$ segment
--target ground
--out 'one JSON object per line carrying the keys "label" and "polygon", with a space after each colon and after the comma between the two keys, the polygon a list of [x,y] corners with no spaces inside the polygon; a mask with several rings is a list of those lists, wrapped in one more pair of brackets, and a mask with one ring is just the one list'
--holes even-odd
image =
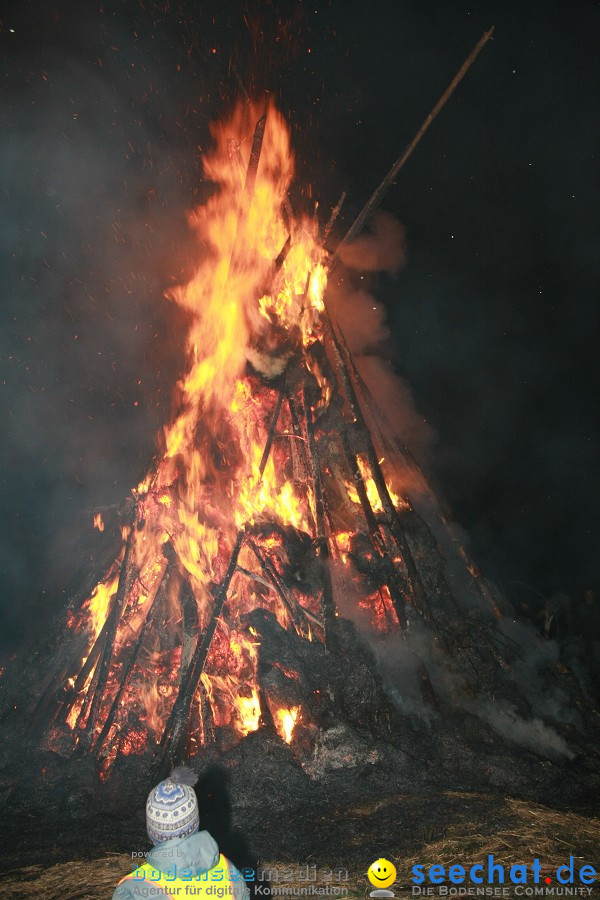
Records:
{"label": "ground", "polygon": [[[578,812],[559,811],[547,806],[492,794],[445,791],[417,795],[395,794],[361,805],[316,808],[314,818],[296,822],[310,851],[301,859],[297,859],[292,848],[285,857],[279,852],[275,858],[267,853],[260,857],[260,866],[266,870],[298,870],[299,864],[316,865],[317,883],[323,870],[341,868],[348,871],[348,879],[341,882],[351,898],[367,897],[370,889],[366,876],[367,868],[374,859],[384,856],[394,862],[399,876],[393,888],[398,898],[411,897],[411,868],[419,862],[427,870],[431,864],[468,866],[486,859],[489,854],[506,867],[538,858],[542,866],[542,883],[552,875],[552,885],[557,886],[556,869],[574,856],[576,869],[585,863],[599,867],[600,820],[585,810]],[[118,879],[134,868],[130,852],[109,852],[108,848],[118,846],[122,840],[114,835],[107,839],[107,850],[88,853],[82,837],[80,853],[70,851],[67,859],[61,846],[48,847],[43,864],[23,865],[6,871],[8,860],[0,858],[5,873],[0,884],[0,896],[10,898],[42,898],[48,900],[83,900],[110,896]],[[285,887],[301,886],[299,882],[285,881]],[[598,880],[592,895],[600,894]],[[507,897],[514,896],[512,885]]]}

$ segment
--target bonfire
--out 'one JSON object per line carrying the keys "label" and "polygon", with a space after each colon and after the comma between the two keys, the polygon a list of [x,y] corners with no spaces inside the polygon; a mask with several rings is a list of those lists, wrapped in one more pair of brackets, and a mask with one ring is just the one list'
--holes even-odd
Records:
{"label": "bonfire", "polygon": [[[439,775],[456,780],[511,776],[526,785],[536,770],[530,759],[473,757],[465,748],[470,733],[480,746],[502,740],[561,762],[575,757],[574,741],[589,705],[570,672],[550,658],[531,629],[515,621],[502,597],[482,576],[441,509],[426,478],[375,400],[349,349],[342,325],[327,306],[327,282],[423,135],[492,34],[486,31],[405,151],[394,164],[334,252],[328,246],[344,197],[325,219],[293,211],[289,196],[295,168],[289,128],[275,106],[240,102],[230,119],[212,126],[213,148],[204,156],[204,172],[215,188],[208,201],[188,215],[198,241],[195,275],[166,296],[188,315],[186,370],[176,387],[172,417],[159,436],[155,460],[118,511],[93,514],[93,527],[115,538],[108,558],[84,589],[74,595],[46,650],[30,669],[31,695],[19,703],[26,716],[13,717],[17,744],[52,759],[90,758],[105,783],[114,770],[133,760],[136,779],[184,759],[221,760],[252,767],[262,746],[279,772],[291,762],[310,780],[367,763],[400,779],[423,777],[431,745],[429,729],[437,722]],[[459,716],[463,737],[457,742],[450,723]],[[15,666],[12,684],[16,696],[23,689]]]}

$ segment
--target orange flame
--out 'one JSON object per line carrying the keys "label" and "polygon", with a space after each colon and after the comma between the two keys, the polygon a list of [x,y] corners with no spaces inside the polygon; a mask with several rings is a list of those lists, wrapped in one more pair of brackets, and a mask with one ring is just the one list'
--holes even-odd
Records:
{"label": "orange flame", "polygon": [[[370,471],[369,465],[362,455],[357,456],[358,466],[363,480],[370,505],[374,512],[383,512],[383,504],[378,490]],[[393,491],[389,484],[386,484],[390,498],[396,509],[405,508],[409,505],[400,496]],[[350,482],[346,482],[346,486],[350,500],[358,506],[360,503],[358,492],[355,485]]]}
{"label": "orange flame", "polygon": [[105,528],[104,522],[101,513],[95,513],[93,519],[93,527],[101,532],[103,532]]}

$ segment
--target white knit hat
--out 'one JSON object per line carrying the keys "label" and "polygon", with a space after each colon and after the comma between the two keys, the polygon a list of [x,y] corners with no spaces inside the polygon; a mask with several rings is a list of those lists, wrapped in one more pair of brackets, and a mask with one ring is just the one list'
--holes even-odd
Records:
{"label": "white knit hat", "polygon": [[171,838],[179,838],[191,835],[199,830],[199,808],[193,786],[197,780],[197,775],[185,767],[177,767],[168,778],[157,785],[149,794],[146,805],[146,814],[147,834],[154,845],[159,844]]}

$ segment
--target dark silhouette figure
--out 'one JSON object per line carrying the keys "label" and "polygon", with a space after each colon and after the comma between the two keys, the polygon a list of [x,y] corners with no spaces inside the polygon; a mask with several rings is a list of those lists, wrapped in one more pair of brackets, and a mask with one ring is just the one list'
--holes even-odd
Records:
{"label": "dark silhouette figure", "polygon": [[223,766],[215,764],[206,768],[200,775],[195,788],[199,809],[201,827],[209,831],[214,837],[222,852],[233,862],[244,876],[244,869],[251,869],[255,874],[255,879],[245,878],[252,896],[257,883],[256,875],[259,865],[258,859],[252,851],[246,838],[240,830],[232,826],[232,809],[229,791],[229,774]]}

